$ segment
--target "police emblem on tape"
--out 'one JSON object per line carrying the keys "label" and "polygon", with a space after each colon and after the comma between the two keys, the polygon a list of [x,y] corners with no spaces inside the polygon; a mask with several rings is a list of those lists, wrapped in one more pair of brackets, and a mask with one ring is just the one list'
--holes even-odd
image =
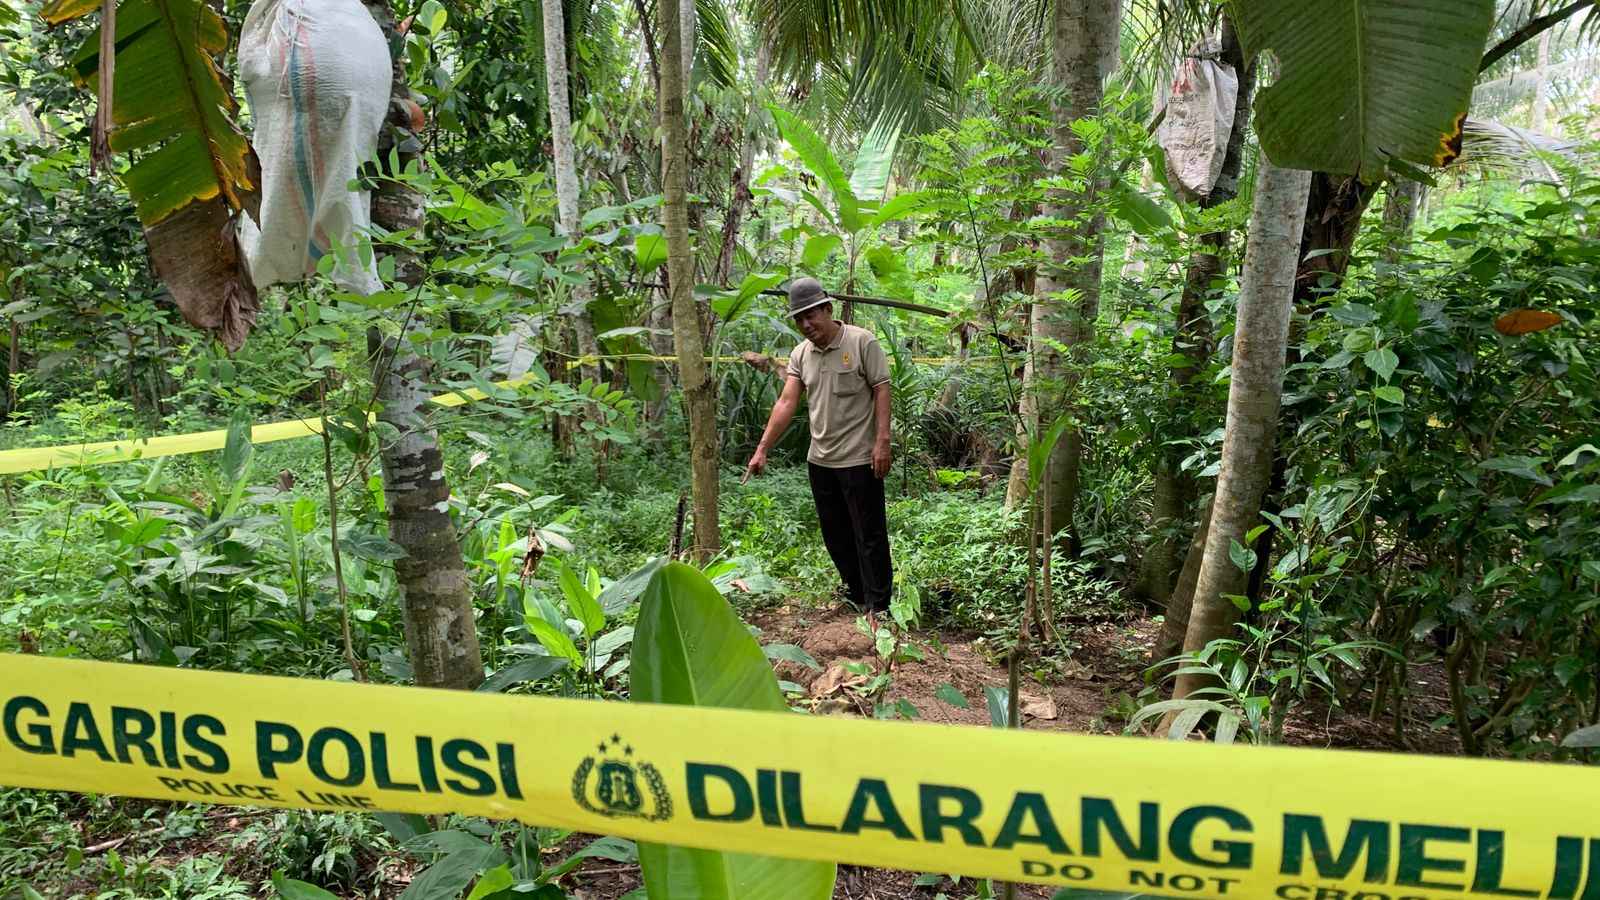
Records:
{"label": "police emblem on tape", "polygon": [[599,743],[597,754],[585,757],[574,772],[571,788],[573,799],[584,811],[611,818],[638,818],[648,822],[667,821],[673,814],[672,800],[659,770],[651,764],[634,758],[634,749],[614,733],[610,738]]}

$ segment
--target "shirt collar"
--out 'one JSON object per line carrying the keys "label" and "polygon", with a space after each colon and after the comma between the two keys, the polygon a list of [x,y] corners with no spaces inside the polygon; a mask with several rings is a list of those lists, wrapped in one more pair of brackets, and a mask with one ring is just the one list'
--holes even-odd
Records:
{"label": "shirt collar", "polygon": [[845,332],[845,324],[840,320],[834,320],[834,323],[838,326],[835,337],[825,349],[830,350],[837,349],[842,343]]}

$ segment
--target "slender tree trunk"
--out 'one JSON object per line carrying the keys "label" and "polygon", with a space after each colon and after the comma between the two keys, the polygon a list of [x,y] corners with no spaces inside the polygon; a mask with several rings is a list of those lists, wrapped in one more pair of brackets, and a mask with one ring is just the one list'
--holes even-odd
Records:
{"label": "slender tree trunk", "polygon": [[725,285],[730,283],[739,230],[742,218],[752,199],[749,184],[753,168],[758,134],[756,124],[769,77],[771,53],[768,45],[763,39],[758,46],[751,94],[739,167],[735,173],[723,226],[722,239],[716,274],[716,283]]}
{"label": "slender tree trunk", "polygon": [[1182,649],[1189,624],[1189,616],[1209,531],[1213,504],[1208,501],[1193,535],[1184,564],[1168,603],[1162,630],[1152,650],[1151,663],[1156,664],[1176,656]]}
{"label": "slender tree trunk", "polygon": [[[417,685],[470,689],[482,682],[484,675],[469,582],[453,522],[447,512],[450,493],[436,431],[427,420],[427,362],[414,354],[388,360],[385,353],[378,364],[387,370],[380,375],[377,396],[382,405],[378,419],[397,428],[400,435],[380,448],[391,540],[407,552],[395,562],[396,577],[400,587],[409,655]],[[390,340],[386,350],[398,344]]]}
{"label": "slender tree trunk", "polygon": [[1533,131],[1544,134],[1548,126],[1549,92],[1549,80],[1550,48],[1553,31],[1545,30],[1540,36],[1537,51],[1537,58],[1534,73],[1535,82],[1533,103],[1531,117]]}
{"label": "slender tree trunk", "polygon": [[1386,197],[1383,219],[1384,229],[1389,238],[1384,250],[1384,258],[1392,264],[1398,262],[1411,241],[1413,227],[1423,187],[1421,183],[1397,177],[1388,182],[1385,189]]}
{"label": "slender tree trunk", "polygon": [[[1200,246],[1187,261],[1184,288],[1177,309],[1173,348],[1187,363],[1169,369],[1171,418],[1181,421],[1183,410],[1193,407],[1193,377],[1205,364],[1214,349],[1206,303],[1215,280],[1221,277],[1230,234],[1225,231],[1202,235]],[[1171,604],[1174,573],[1178,566],[1177,526],[1187,519],[1198,489],[1194,477],[1180,469],[1185,450],[1179,445],[1162,446],[1153,470],[1152,525],[1155,536],[1141,561],[1140,593],[1157,602]],[[1239,41],[1230,18],[1224,15],[1221,32],[1222,61],[1234,67],[1238,80],[1234,119],[1219,178],[1209,195],[1195,199],[1202,208],[1211,208],[1237,197],[1255,77],[1255,63],[1246,65]],[[1163,442],[1182,439],[1187,433],[1161,435]]]}
{"label": "slender tree trunk", "polygon": [[[1018,442],[1022,447],[1048,423],[1067,410],[1098,315],[1103,255],[1102,216],[1091,212],[1100,180],[1092,177],[1083,194],[1057,190],[1046,198],[1046,214],[1062,221],[1086,220],[1046,240],[1051,263],[1040,269],[1031,319],[1030,353],[1025,364]],[[1122,6],[1120,0],[1057,0],[1054,6],[1051,83],[1062,93],[1054,112],[1051,170],[1059,178],[1071,177],[1071,159],[1090,150],[1072,129],[1074,121],[1100,113],[1104,80],[1115,61]],[[1067,534],[1069,544],[1076,544],[1075,513],[1082,445],[1081,433],[1074,427],[1064,434],[1047,464],[1053,520]],[[1019,453],[1013,464],[1006,500],[1009,509],[1026,500],[1027,454]],[[1071,367],[1057,348],[1057,344],[1075,349]],[[1065,293],[1076,298],[1068,303],[1059,298]]]}
{"label": "slender tree trunk", "polygon": [[[1228,596],[1243,593],[1247,575],[1231,559],[1230,548],[1235,543],[1243,544],[1245,535],[1258,519],[1261,500],[1270,480],[1299,248],[1311,173],[1278,168],[1263,156],[1260,161],[1235,330],[1228,409],[1222,458],[1204,556],[1199,571],[1183,650],[1194,652],[1216,639],[1228,636],[1240,613]],[[1206,683],[1200,676],[1184,675],[1178,678],[1173,697],[1182,699]]]}
{"label": "slender tree trunk", "polygon": [[[375,394],[383,406],[378,419],[397,428],[398,438],[379,444],[391,540],[406,552],[395,564],[408,649],[416,683],[422,686],[472,689],[482,682],[484,673],[469,583],[454,526],[447,512],[449,492],[437,433],[427,419],[426,361],[407,351],[407,341],[382,341],[374,330],[367,338],[374,361]],[[420,229],[423,222],[422,196],[405,185],[384,178],[373,195],[373,222],[388,230]],[[366,5],[388,38],[394,35],[394,16],[386,0],[373,0]],[[394,59],[392,117],[408,93],[402,58]],[[422,274],[416,261],[397,254],[397,271],[407,283],[420,283]],[[379,143],[379,158],[385,158],[394,146],[392,131],[386,127]],[[400,153],[402,167],[411,154]]]}
{"label": "slender tree trunk", "polygon": [[[576,153],[572,132],[569,96],[565,31],[562,0],[542,0],[545,67],[552,137],[558,214],[562,228],[573,242],[580,238],[579,197],[580,188],[576,168]],[[572,318],[580,353],[586,357],[597,357],[600,352],[588,303],[593,295],[591,284],[586,280],[573,287],[574,303],[581,310]],[[598,362],[585,362],[580,368],[583,379],[598,384],[600,376]]]}
{"label": "slender tree trunk", "polygon": [[[21,373],[21,323],[14,314],[9,321],[9,339],[5,389],[7,418],[15,414],[17,405],[16,376]],[[13,299],[20,299],[14,292]]]}
{"label": "slender tree trunk", "polygon": [[[663,142],[663,227],[667,243],[672,329],[689,429],[693,499],[695,552],[703,563],[720,549],[718,517],[718,443],[715,388],[707,370],[700,315],[692,293],[694,263],[687,218],[687,153],[683,71],[680,66],[663,66],[661,103]],[[693,0],[659,0],[662,57],[669,60],[682,59],[680,3]]]}
{"label": "slender tree trunk", "polygon": [[[695,0],[680,0],[679,9],[679,49],[677,57],[680,61],[683,81],[683,90],[686,96],[692,89],[693,62],[697,45],[696,41],[697,21]],[[663,32],[663,47],[666,39]]]}

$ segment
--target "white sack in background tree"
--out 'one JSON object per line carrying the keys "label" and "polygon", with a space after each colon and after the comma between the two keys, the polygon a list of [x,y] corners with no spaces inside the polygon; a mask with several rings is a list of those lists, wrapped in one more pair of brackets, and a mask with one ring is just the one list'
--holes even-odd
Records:
{"label": "white sack in background tree", "polygon": [[258,0],[251,6],[242,30],[239,51],[240,71],[249,98],[254,126],[254,145],[262,165],[260,227],[246,216],[241,225],[241,241],[252,278],[258,287],[301,280],[315,272],[322,256],[339,251],[332,278],[345,289],[367,294],[381,287],[369,252],[364,263],[356,249],[370,228],[370,194],[349,189],[360,164],[373,156],[390,101],[391,59],[383,33],[359,0]]}
{"label": "white sack in background tree", "polygon": [[1221,45],[1216,38],[1202,40],[1180,63],[1168,93],[1165,116],[1157,132],[1157,138],[1166,155],[1168,177],[1194,196],[1201,197],[1209,194],[1221,172],[1233,124],[1238,86],[1238,74],[1233,67],[1220,61]]}

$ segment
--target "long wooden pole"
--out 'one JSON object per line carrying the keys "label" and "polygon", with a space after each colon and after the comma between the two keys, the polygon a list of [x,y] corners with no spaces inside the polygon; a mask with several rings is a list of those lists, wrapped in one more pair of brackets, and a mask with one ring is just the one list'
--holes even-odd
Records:
{"label": "long wooden pole", "polygon": [[[953,313],[935,307],[892,299],[830,292],[828,297],[848,302],[901,309],[941,317],[949,317]],[[787,292],[780,289],[769,289],[761,291],[761,295],[780,297],[787,297]],[[645,288],[662,288],[660,284],[646,283],[638,286]],[[733,290],[736,288],[722,288],[726,290]]]}

